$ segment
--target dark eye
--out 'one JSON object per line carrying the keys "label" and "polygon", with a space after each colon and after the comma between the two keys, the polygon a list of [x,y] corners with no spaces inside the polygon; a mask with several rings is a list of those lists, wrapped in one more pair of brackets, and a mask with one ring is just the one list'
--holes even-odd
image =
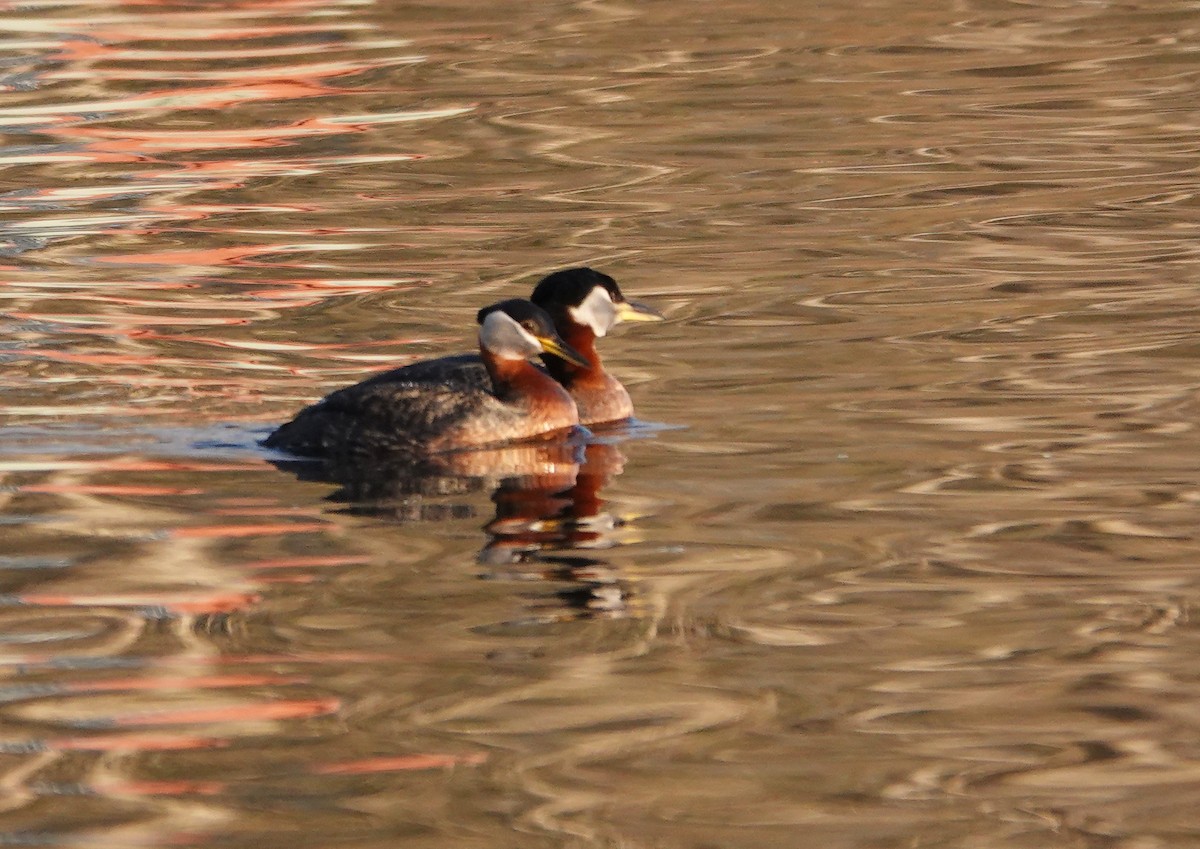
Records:
{"label": "dark eye", "polygon": [[532,334],[537,335],[538,329],[537,324],[531,320],[526,320],[528,321],[522,322],[522,327],[528,331]]}

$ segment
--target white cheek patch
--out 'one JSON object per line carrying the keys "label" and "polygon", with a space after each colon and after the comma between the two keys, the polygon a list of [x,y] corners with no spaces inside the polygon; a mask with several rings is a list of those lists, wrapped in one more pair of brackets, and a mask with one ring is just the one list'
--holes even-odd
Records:
{"label": "white cheek patch", "polygon": [[480,332],[480,338],[485,347],[501,358],[520,359],[527,359],[541,353],[541,345],[535,337],[505,313],[497,311],[487,316]]}
{"label": "white cheek patch", "polygon": [[543,350],[541,344],[534,335],[529,332],[522,326],[514,322],[515,327],[524,344],[525,356],[535,356]]}
{"label": "white cheek patch", "polygon": [[590,327],[597,337],[604,337],[616,322],[617,312],[609,294],[602,286],[597,286],[588,295],[578,307],[572,307],[567,310],[572,318],[580,324]]}

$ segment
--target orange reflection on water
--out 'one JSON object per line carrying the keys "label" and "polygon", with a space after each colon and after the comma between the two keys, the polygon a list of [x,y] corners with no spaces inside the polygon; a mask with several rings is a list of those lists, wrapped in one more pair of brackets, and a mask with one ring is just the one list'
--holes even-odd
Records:
{"label": "orange reflection on water", "polygon": [[342,707],[341,699],[334,698],[314,699],[280,700],[267,702],[211,707],[168,709],[124,714],[108,717],[107,723],[115,727],[176,725],[272,720],[305,719],[337,713]]}
{"label": "orange reflection on water", "polygon": [[40,744],[46,749],[53,751],[127,752],[149,752],[225,748],[233,742],[227,738],[193,735],[176,735],[125,733],[47,739]]}
{"label": "orange reflection on water", "polygon": [[[223,4],[222,8],[241,10],[278,10],[282,11],[305,10],[314,8],[327,9],[335,9],[340,6],[345,7],[358,5],[352,0],[298,0],[238,0],[240,1]],[[169,9],[178,8],[180,4],[177,0],[114,0],[107,2],[86,3],[90,6],[112,6],[117,8],[136,7],[160,7]],[[0,8],[8,7],[15,4],[4,3]],[[161,17],[172,17],[168,14]],[[17,3],[19,7],[25,3]]]}
{"label": "orange reflection on water", "polygon": [[[300,139],[367,132],[378,124],[421,120],[457,115],[474,107],[427,108],[358,115],[309,115],[278,125],[232,128],[190,119],[188,129],[150,128],[97,125],[106,119],[144,119],[183,111],[221,114],[223,123],[250,104],[348,94],[328,81],[384,68],[420,62],[424,57],[396,53],[403,40],[347,40],[346,34],[372,27],[351,21],[279,21],[278,14],[293,9],[303,13],[317,4],[261,4],[244,2],[184,11],[172,4],[140,3],[168,11],[23,21],[21,29],[63,39],[39,77],[48,81],[87,80],[89,99],[54,102],[27,98],[0,109],[0,122],[15,126],[31,126],[63,143],[25,154],[37,165],[59,161],[89,163],[154,162],[162,167],[121,176],[119,183],[100,186],[41,187],[11,197],[6,207],[19,210],[61,202],[148,197],[135,207],[103,216],[80,217],[56,228],[51,217],[21,223],[33,235],[48,239],[121,231],[153,236],[153,224],[248,211],[305,213],[313,208],[303,204],[187,203],[187,196],[199,191],[234,190],[271,175],[319,174],[340,166],[406,161],[421,158],[417,152],[251,160],[164,161],[162,154],[289,146]],[[291,251],[358,250],[366,245],[331,245],[319,241],[304,245],[251,245],[191,251],[149,249],[116,256],[90,257],[95,262],[205,268],[251,265],[294,267],[294,262],[251,263],[253,256]],[[162,87],[107,98],[93,94],[110,82],[211,80],[210,84]],[[291,228],[289,234],[313,237],[334,234],[330,228]],[[318,51],[322,60],[281,65],[272,60],[285,56],[313,56]],[[237,42],[290,38],[297,43],[240,47]],[[146,49],[144,44],[183,39],[177,49]],[[174,63],[172,70],[146,69],[145,62]],[[236,59],[255,59],[254,65],[214,66]],[[229,226],[221,231],[241,235],[243,229]],[[206,42],[203,50],[185,45],[196,41]],[[196,71],[194,62],[206,62],[210,67]]]}
{"label": "orange reflection on water", "polygon": [[[175,15],[164,14],[146,18],[128,18],[128,27],[112,26],[103,29],[87,19],[56,21],[61,30],[72,26],[103,42],[132,42],[158,40],[203,41],[243,40],[319,34],[326,35],[334,31],[349,31],[367,29],[365,25],[349,23],[329,22],[318,24],[278,24],[255,26],[201,26],[199,22],[209,19],[215,21],[238,17],[236,5],[231,5],[206,15],[200,11]],[[174,20],[179,22],[179,26],[167,26],[163,23]]]}
{"label": "orange reflection on water", "polygon": [[[101,316],[96,316],[85,314],[49,314],[15,311],[8,314],[14,317],[39,322],[97,326],[115,324],[138,325],[155,324],[169,326],[206,325],[234,325],[247,323],[248,319],[238,318],[181,316],[159,316],[140,314],[117,313]],[[64,359],[85,355],[74,355],[63,352],[56,352]]]}
{"label": "orange reflection on water", "polygon": [[[28,216],[15,227],[47,247],[74,238],[67,260],[93,266],[131,266],[130,278],[146,274],[171,277],[154,283],[127,281],[128,288],[188,289],[178,301],[121,297],[125,282],[110,281],[104,290],[33,282],[15,291],[13,318],[49,326],[51,334],[82,338],[78,344],[32,344],[23,355],[79,369],[58,383],[171,387],[147,404],[100,403],[12,408],[7,413],[28,416],[161,416],[176,413],[183,398],[259,398],[267,385],[244,374],[290,371],[310,377],[337,369],[330,365],[301,369],[283,365],[273,353],[323,350],[326,363],[354,359],[382,369],[396,360],[384,350],[413,342],[405,337],[367,343],[268,343],[203,335],[171,335],[174,327],[241,327],[329,299],[415,285],[412,279],[337,276],[273,279],[256,270],[328,269],[329,261],[294,254],[364,251],[378,246],[364,232],[395,247],[391,229],[265,225],[263,215],[299,217],[322,212],[322,204],[291,200],[262,203],[229,196],[264,180],[421,159],[426,153],[374,145],[370,151],[342,150],[323,156],[273,155],[312,140],[370,133],[379,126],[451,118],[474,110],[474,104],[386,103],[337,112],[350,94],[411,95],[388,81],[388,69],[425,61],[398,38],[371,38],[372,25],[338,17],[337,2],[260,2],[245,0],[195,8],[155,1],[87,5],[72,16],[24,19],[18,28],[47,42],[37,77],[65,92],[52,100],[25,95],[0,107],[0,125],[31,127],[55,143],[16,153],[35,165],[80,163],[69,184],[35,185],[0,197],[4,210]],[[180,357],[179,343],[264,352],[263,356]],[[250,287],[245,297],[208,300],[195,298],[217,279]],[[265,525],[224,531],[225,536],[316,530]],[[234,374],[219,387],[196,383],[191,369]],[[138,170],[96,169],[97,163],[144,163]],[[253,279],[227,281],[234,269],[255,269]],[[289,109],[287,121],[263,120],[277,107]],[[199,228],[199,222],[220,215],[222,227]],[[324,17],[287,17],[319,7]],[[164,379],[163,368],[189,373]],[[211,531],[180,530],[180,538]],[[76,210],[70,218],[58,212],[66,205]],[[257,217],[252,226],[241,222],[243,214]],[[200,234],[198,240],[180,239],[179,233]],[[208,232],[230,236],[216,244]],[[103,247],[86,252],[91,239]]]}
{"label": "orange reflection on water", "polygon": [[229,785],[225,782],[184,780],[162,781],[102,779],[91,785],[92,791],[99,794],[117,794],[131,796],[172,796],[189,795],[212,796],[226,791]]}
{"label": "orange reflection on water", "polygon": [[5,123],[32,123],[34,119],[66,124],[93,120],[98,113],[114,118],[131,113],[147,114],[165,110],[200,109],[224,109],[248,102],[283,100],[337,94],[339,89],[314,83],[277,82],[252,84],[248,83],[175,90],[154,91],[119,99],[9,107],[0,112]]}
{"label": "orange reflection on water", "polygon": [[0,472],[22,472],[26,471],[47,472],[124,472],[128,471],[159,472],[163,471],[196,472],[259,471],[263,465],[259,462],[215,462],[119,457],[96,459],[0,459]]}
{"label": "orange reflection on water", "polygon": [[[292,353],[341,350],[408,345],[425,340],[412,337],[395,337],[387,339],[368,341],[322,343],[300,342],[274,342],[250,340],[219,339],[215,337],[195,336],[174,336],[169,338],[178,341],[184,341],[238,350],[250,350],[277,353]],[[167,338],[153,334],[149,338]]]}
{"label": "orange reflection on water", "polygon": [[[315,765],[309,768],[309,774],[328,776],[350,776],[394,772],[445,769],[458,766],[477,766],[487,762],[487,753],[473,753],[460,755],[423,753],[414,755],[383,756],[355,761]],[[232,788],[229,782],[206,780],[166,780],[118,779],[105,777],[89,785],[94,792],[141,796],[178,796],[189,795],[212,796],[227,792]]]}
{"label": "orange reflection on water", "polygon": [[160,593],[149,595],[61,595],[46,593],[27,593],[13,596],[13,600],[19,604],[46,607],[102,607],[162,610],[173,615],[189,615],[201,613],[223,613],[250,607],[262,600],[258,593],[218,590],[209,592],[182,594]]}
{"label": "orange reflection on water", "polygon": [[243,525],[218,525],[185,527],[176,529],[170,533],[177,538],[217,538],[228,539],[252,536],[266,536],[279,534],[314,533],[329,531],[331,527],[325,523],[277,523],[273,524]]}
{"label": "orange reflection on water", "polygon": [[[367,123],[355,124],[342,119],[336,122],[320,118],[306,118],[295,122],[279,126],[236,129],[199,128],[194,130],[172,130],[118,129],[106,127],[72,127],[59,131],[59,135],[85,141],[84,149],[95,152],[127,154],[137,152],[144,155],[186,151],[215,150],[221,151],[242,148],[269,148],[285,146],[295,139],[344,133],[361,132],[372,126]],[[410,158],[418,158],[419,154],[410,154]]]}
{"label": "orange reflection on water", "polygon": [[286,246],[266,243],[254,245],[241,245],[229,247],[218,247],[190,250],[167,250],[155,252],[125,254],[114,256],[97,257],[94,261],[104,263],[137,264],[177,266],[191,266],[208,267],[226,265],[264,265],[260,263],[243,262],[248,258],[286,251]]}
{"label": "orange reflection on water", "polygon": [[[26,352],[27,356],[63,362],[81,363],[91,365],[149,365],[157,367],[180,366],[195,366],[206,365],[200,361],[161,357],[150,354],[139,356],[124,354],[81,354],[52,350],[34,349]],[[147,378],[142,385],[165,385],[169,386],[186,385],[178,380],[168,380]],[[108,375],[108,377],[124,381],[129,377]],[[227,366],[227,363],[214,363],[210,361],[207,366]],[[89,380],[106,380],[104,376],[95,377],[88,376]],[[151,410],[146,414],[154,414]],[[167,414],[172,411],[164,410]],[[44,321],[52,320],[43,318]],[[143,382],[139,376],[139,382]]]}
{"label": "orange reflection on water", "polygon": [[[313,49],[312,44],[306,41],[297,44],[269,45],[257,44],[248,48],[215,47],[200,49],[187,49],[177,45],[168,50],[157,50],[144,47],[130,47],[120,43],[108,44],[95,41],[70,38],[56,47],[54,58],[60,61],[75,61],[99,59],[107,60],[118,58],[128,61],[141,62],[199,61],[208,62],[236,59],[260,59],[280,57],[310,55]],[[358,49],[394,49],[405,46],[408,42],[396,39],[389,39],[357,44]],[[419,61],[422,57],[396,57],[394,61]]]}
{"label": "orange reflection on water", "polygon": [[[237,421],[278,416],[260,403],[286,370],[305,383],[351,359],[369,361],[355,372],[390,366],[394,349],[430,340],[400,333],[367,341],[248,332],[246,328],[326,301],[425,285],[426,279],[353,266],[359,252],[397,244],[396,230],[368,217],[335,217],[323,200],[288,184],[324,181],[338,169],[366,175],[425,158],[420,142],[379,143],[376,128],[462,116],[475,106],[431,103],[396,86],[392,69],[424,60],[401,50],[401,39],[354,39],[375,26],[339,17],[339,0],[263,0],[191,6],[147,0],[71,3],[77,10],[46,3],[53,13],[24,16],[18,28],[36,34],[42,53],[29,63],[45,94],[22,92],[0,106],[0,124],[41,136],[29,149],[11,152],[32,173],[0,203],[15,219],[13,246],[32,261],[12,268],[25,277],[4,290],[12,321],[37,326],[23,341],[17,385],[31,396],[47,384],[88,401],[7,410],[76,420],[87,414],[113,416],[88,427],[119,441],[131,426],[158,434],[166,418],[186,410],[186,421],[230,418],[224,401],[237,398],[249,412]],[[22,507],[50,517],[42,541],[51,549],[72,534],[99,554],[40,573],[10,591],[11,615],[72,624],[49,632],[56,642],[0,659],[10,675],[58,675],[56,664],[71,650],[86,663],[106,653],[132,663],[119,677],[66,676],[70,704],[48,720],[80,728],[36,742],[51,756],[71,751],[119,756],[77,779],[77,787],[103,797],[213,796],[229,791],[227,782],[142,774],[147,753],[223,748],[239,735],[272,737],[272,729],[338,715],[343,700],[296,692],[310,677],[285,671],[294,663],[313,673],[329,665],[375,667],[395,653],[288,651],[237,654],[239,639],[219,644],[221,630],[266,614],[284,582],[326,581],[373,558],[326,546],[344,527],[317,508],[220,500],[221,492],[241,492],[217,474],[202,487],[162,483],[199,472],[261,473],[262,463],[78,455],[6,458],[0,465]],[[485,754],[397,753],[383,745],[359,759],[317,765],[310,775],[349,776],[482,764]],[[147,841],[180,841],[189,832],[146,827]],[[325,259],[335,251],[351,257],[343,263]],[[365,182],[363,207],[376,205]],[[335,752],[320,759],[351,758],[353,752]],[[462,230],[487,237],[487,227]]]}
{"label": "orange reflection on water", "polygon": [[[272,67],[271,74],[277,79],[291,81],[311,79],[328,79],[358,73],[367,69],[397,64],[393,59],[367,60],[360,58],[353,61],[337,61]],[[172,79],[197,81],[210,80],[263,79],[266,74],[262,69],[248,68],[223,68],[203,71],[175,70]],[[157,82],[162,80],[162,73],[154,70],[106,68],[102,72],[105,78],[115,80],[152,80]],[[94,76],[95,72],[89,69],[63,69],[47,73],[46,78],[54,80],[66,80],[89,79],[88,73]],[[114,51],[108,58],[123,58],[122,51]]]}
{"label": "orange reflection on water", "polygon": [[313,765],[311,772],[321,775],[357,775],[384,772],[445,768],[462,765],[475,766],[483,763],[489,758],[486,753],[478,752],[464,755],[436,754],[419,754],[400,756],[385,756],[338,763]]}
{"label": "orange reflection on water", "polygon": [[268,570],[273,569],[327,567],[361,565],[371,562],[372,558],[364,555],[333,555],[331,556],[302,556],[262,560],[241,564],[242,568],[250,570]]}
{"label": "orange reflection on water", "polygon": [[308,683],[309,679],[304,677],[275,674],[229,674],[225,675],[169,676],[135,678],[106,679],[72,683],[64,686],[65,690],[71,692],[103,692],[177,689],[181,690],[250,687],[274,685],[286,685]]}
{"label": "orange reflection on water", "polygon": [[55,484],[41,483],[39,484],[28,484],[17,487],[16,491],[29,493],[101,495],[116,496],[174,496],[203,494],[204,490],[196,488],[93,484]]}

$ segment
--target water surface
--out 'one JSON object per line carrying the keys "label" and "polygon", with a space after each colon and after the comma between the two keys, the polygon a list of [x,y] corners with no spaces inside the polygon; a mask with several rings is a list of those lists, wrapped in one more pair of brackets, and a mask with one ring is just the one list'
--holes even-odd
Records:
{"label": "water surface", "polygon": [[[896,2],[508,3],[264,0],[215,3],[44,1],[0,4],[0,351],[5,377],[1,399],[0,842],[37,846],[946,847],[1199,846],[1196,652],[1197,360],[1196,71],[1200,19],[1195,2]],[[316,479],[256,445],[269,428],[326,391],[404,361],[469,349],[478,306],[526,292],[542,273],[583,263],[602,269],[670,318],[605,339],[605,361],[631,388],[643,425],[579,452],[500,457],[459,484],[366,493]]]}

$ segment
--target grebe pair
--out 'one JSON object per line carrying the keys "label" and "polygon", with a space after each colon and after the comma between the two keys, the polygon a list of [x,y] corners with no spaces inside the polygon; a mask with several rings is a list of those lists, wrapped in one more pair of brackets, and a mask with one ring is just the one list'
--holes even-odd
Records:
{"label": "grebe pair", "polygon": [[[396,453],[425,454],[492,445],[536,437],[573,426],[619,420],[630,416],[633,408],[625,388],[603,369],[594,343],[620,321],[656,321],[663,317],[651,308],[625,299],[613,278],[587,267],[552,273],[537,284],[529,301],[514,298],[482,309],[478,314],[480,353],[424,361],[390,371],[334,392],[270,434],[263,444],[299,455],[341,458]],[[545,361],[545,370],[529,362],[539,355]]]}

